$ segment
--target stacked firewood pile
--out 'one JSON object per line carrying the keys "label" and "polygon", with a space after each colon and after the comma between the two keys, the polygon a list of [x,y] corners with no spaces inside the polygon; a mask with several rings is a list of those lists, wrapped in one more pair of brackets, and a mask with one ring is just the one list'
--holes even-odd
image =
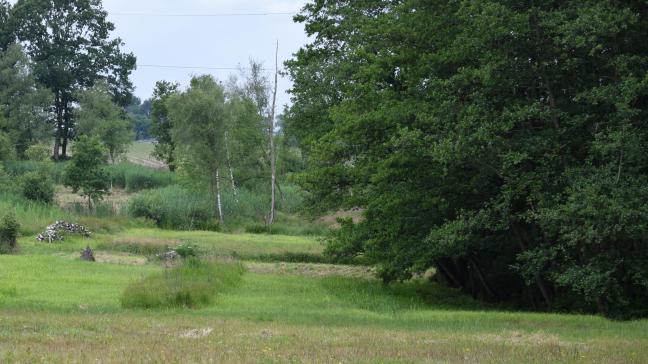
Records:
{"label": "stacked firewood pile", "polygon": [[44,242],[51,243],[64,240],[64,237],[62,233],[71,233],[80,235],[86,237],[90,237],[92,233],[83,226],[78,224],[65,222],[66,221],[57,221],[53,224],[48,226],[45,231],[37,236],[37,240],[40,242]]}

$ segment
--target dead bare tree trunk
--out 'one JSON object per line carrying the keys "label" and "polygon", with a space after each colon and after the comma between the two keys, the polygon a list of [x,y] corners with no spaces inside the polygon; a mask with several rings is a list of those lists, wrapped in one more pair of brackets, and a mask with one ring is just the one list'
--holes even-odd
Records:
{"label": "dead bare tree trunk", "polygon": [[55,123],[55,134],[53,156],[54,160],[58,161],[60,156],[60,142],[63,119],[60,92],[57,91],[55,95],[56,122]]}
{"label": "dead bare tree trunk", "polygon": [[236,186],[232,168],[230,155],[229,144],[228,131],[225,131],[224,135],[225,143],[226,155],[227,163],[229,171],[229,175],[235,201],[237,203],[239,202],[238,195],[238,191]]}
{"label": "dead bare tree trunk", "polygon": [[276,181],[276,161],[274,139],[276,101],[278,80],[278,53],[279,43],[277,40],[276,51],[275,68],[273,99],[270,118],[269,119],[269,138],[271,166],[271,207],[270,214],[268,218],[268,224],[270,225],[274,223],[275,215],[276,195],[275,197]]}

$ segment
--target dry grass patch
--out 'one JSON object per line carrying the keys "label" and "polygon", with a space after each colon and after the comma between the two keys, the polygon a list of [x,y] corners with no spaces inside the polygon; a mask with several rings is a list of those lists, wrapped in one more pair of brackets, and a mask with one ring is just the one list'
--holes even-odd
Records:
{"label": "dry grass patch", "polygon": [[[55,190],[55,200],[60,207],[64,209],[72,208],[79,205],[83,206],[87,206],[87,199],[72,191],[70,188],[58,185]],[[110,194],[106,195],[102,201],[102,205],[107,205],[111,207],[114,213],[120,212],[122,208],[127,205],[130,198],[135,194],[129,193],[121,189],[113,188]]]}
{"label": "dry grass patch", "polygon": [[99,245],[97,248],[101,250],[116,251],[147,256],[163,253],[183,243],[183,241],[176,239],[170,239],[150,237],[120,237],[107,240]]}
{"label": "dry grass patch", "polygon": [[369,279],[374,277],[375,269],[371,267],[324,264],[300,263],[284,263],[286,262],[276,263],[246,262],[245,264],[249,271],[256,273],[263,274],[296,275],[300,276],[313,277],[339,276],[344,277]]}
{"label": "dry grass patch", "polygon": [[648,347],[635,340],[590,340],[584,345],[567,341],[562,345],[544,341],[532,342],[526,345],[484,339],[479,333],[392,330],[381,328],[335,327],[319,327],[222,319],[189,315],[91,315],[29,314],[13,312],[0,312],[3,328],[0,332],[0,362],[98,362],[109,363],[134,362],[146,363],[161,362],[190,362],[283,363],[287,362],[332,363],[559,363],[643,363],[648,354]]}

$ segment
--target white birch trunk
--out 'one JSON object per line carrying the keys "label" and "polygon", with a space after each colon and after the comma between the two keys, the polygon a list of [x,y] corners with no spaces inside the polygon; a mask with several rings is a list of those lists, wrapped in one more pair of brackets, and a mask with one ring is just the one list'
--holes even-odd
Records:
{"label": "white birch trunk", "polygon": [[229,171],[229,175],[232,189],[236,204],[237,203],[239,203],[238,195],[238,191],[236,186],[234,177],[233,173],[233,169],[231,163],[229,146],[228,139],[228,133],[226,130],[224,134],[225,141],[225,145],[227,162]]}
{"label": "white birch trunk", "polygon": [[274,139],[275,118],[276,102],[278,79],[278,52],[279,42],[277,41],[276,49],[275,66],[274,86],[272,107],[269,122],[270,155],[271,163],[271,208],[268,223],[270,225],[274,223],[275,216],[276,194],[276,161]]}
{"label": "white birch trunk", "polygon": [[223,214],[221,197],[220,186],[220,180],[219,169],[216,169],[216,185],[217,205],[218,211],[220,224],[223,225],[224,223],[224,218]]}

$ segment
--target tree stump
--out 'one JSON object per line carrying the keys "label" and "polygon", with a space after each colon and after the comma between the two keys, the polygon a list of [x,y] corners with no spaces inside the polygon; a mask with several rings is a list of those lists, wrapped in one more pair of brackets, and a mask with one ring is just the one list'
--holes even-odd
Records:
{"label": "tree stump", "polygon": [[81,259],[85,261],[95,262],[96,260],[93,253],[92,249],[88,246],[86,249],[81,252]]}

